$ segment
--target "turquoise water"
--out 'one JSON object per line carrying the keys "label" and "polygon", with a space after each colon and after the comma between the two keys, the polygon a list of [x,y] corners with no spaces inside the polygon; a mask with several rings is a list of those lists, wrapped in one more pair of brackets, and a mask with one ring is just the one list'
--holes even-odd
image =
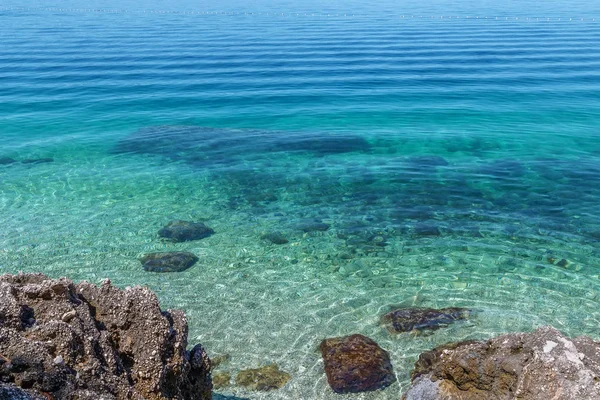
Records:
{"label": "turquoise water", "polygon": [[[357,2],[309,3],[197,4],[181,1],[168,8],[157,4],[70,2],[59,8],[52,4],[2,4],[0,14],[0,156],[18,161],[0,166],[0,267],[3,272],[31,271],[98,282],[107,277],[120,286],[147,285],[157,292],[164,307],[185,309],[190,322],[190,343],[203,342],[212,355],[230,354],[231,360],[218,368],[233,373],[275,361],[294,378],[282,390],[253,394],[233,385],[218,392],[253,399],[397,399],[408,383],[411,367],[420,352],[451,340],[479,338],[551,324],[569,335],[598,335],[600,282],[600,19],[600,3],[576,2],[562,9],[554,3],[410,2],[402,9],[389,1],[374,6]],[[328,389],[317,347],[322,338],[355,333],[367,334],[389,351],[400,383],[371,394],[339,396]],[[379,326],[378,318],[392,304],[476,309],[473,319],[424,336],[391,335]],[[149,251],[189,250],[201,258],[197,265],[181,273],[155,274],[143,271],[138,258]],[[204,240],[174,244],[160,240],[156,232],[172,219],[203,221],[217,232]],[[290,241],[278,246],[260,237],[278,231]],[[304,231],[316,222],[330,226],[327,230]],[[49,157],[53,162],[21,163]]]}

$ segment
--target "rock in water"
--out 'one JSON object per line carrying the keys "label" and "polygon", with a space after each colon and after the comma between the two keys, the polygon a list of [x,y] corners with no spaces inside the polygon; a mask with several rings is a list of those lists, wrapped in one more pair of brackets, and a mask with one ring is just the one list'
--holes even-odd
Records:
{"label": "rock in water", "polygon": [[355,334],[347,337],[329,338],[322,341],[320,347],[324,362],[325,370],[329,384],[336,393],[353,393],[371,391],[384,388],[396,381],[388,353],[370,338],[359,334]]}
{"label": "rock in water", "polygon": [[0,165],[7,165],[12,164],[16,162],[17,161],[13,159],[8,157],[0,157]]}
{"label": "rock in water", "polygon": [[236,378],[236,383],[249,389],[261,391],[268,391],[281,388],[292,378],[288,373],[281,371],[277,365],[272,364],[260,368],[244,370],[239,372]]}
{"label": "rock in water", "polygon": [[199,259],[194,254],[187,252],[160,252],[156,253],[150,253],[143,256],[140,260],[142,262],[144,270],[151,272],[181,272],[193,266]]}
{"label": "rock in water", "polygon": [[290,241],[280,232],[272,232],[264,234],[260,237],[263,239],[269,241],[274,244],[283,245],[281,244],[286,244]]}
{"label": "rock in water", "polygon": [[471,311],[463,308],[450,308],[436,309],[411,307],[409,308],[402,308],[394,310],[382,316],[381,321],[390,330],[398,333],[403,332],[430,330],[436,330],[440,328],[445,327],[457,320],[463,320],[469,318]]}
{"label": "rock in water", "polygon": [[25,159],[20,162],[23,164],[34,164],[49,163],[54,162],[54,159],[52,158],[38,158],[36,159]]}
{"label": "rock in water", "polygon": [[198,223],[179,220],[175,220],[170,222],[158,232],[159,236],[161,237],[170,239],[176,242],[180,242],[203,239],[214,234],[214,230],[202,223]]}
{"label": "rock in water", "polygon": [[[184,400],[210,400],[212,388],[210,373],[210,362],[201,346],[195,346],[191,353],[186,352],[188,327],[184,313],[176,310],[161,311],[157,297],[147,288],[137,287],[121,290],[105,280],[100,287],[86,282],[76,284],[64,278],[53,280],[41,274],[0,275],[0,399],[7,393],[17,399],[75,399],[86,400],[109,399]],[[33,315],[26,325],[23,320],[24,309],[26,315]],[[66,322],[61,316],[74,313]]]}
{"label": "rock in water", "polygon": [[600,343],[585,337],[570,339],[551,327],[542,327],[531,333],[515,333],[501,336],[485,341],[473,341],[444,345],[420,355],[413,372],[411,387],[403,397],[404,400],[442,399],[447,400],[487,400],[508,399],[531,400],[591,400],[600,399]]}

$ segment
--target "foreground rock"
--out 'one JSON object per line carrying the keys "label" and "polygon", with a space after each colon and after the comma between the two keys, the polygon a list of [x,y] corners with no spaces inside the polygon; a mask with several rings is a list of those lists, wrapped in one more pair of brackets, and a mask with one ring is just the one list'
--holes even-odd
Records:
{"label": "foreground rock", "polygon": [[180,242],[198,240],[208,237],[214,234],[214,230],[202,223],[178,220],[170,222],[158,232],[159,236],[161,237],[170,239],[176,242]]}
{"label": "foreground rock", "polygon": [[150,253],[143,256],[140,260],[145,270],[151,272],[181,272],[193,266],[199,259],[194,254],[187,252],[159,252],[157,253]]}
{"label": "foreground rock", "polygon": [[404,396],[403,400],[485,400],[508,399],[531,400],[587,400],[600,399],[600,344],[586,337],[571,339],[565,337],[558,331],[549,327],[541,327],[533,333],[518,333],[505,335],[485,341],[473,341],[441,346],[431,351],[421,354],[412,374],[412,386]]}
{"label": "foreground rock", "polygon": [[457,320],[469,319],[471,311],[463,308],[450,308],[436,309],[426,308],[410,307],[408,308],[401,308],[390,312],[382,316],[381,321],[390,331],[399,333],[404,332],[431,330],[436,330],[440,328],[445,327]]}
{"label": "foreground rock", "polygon": [[280,370],[276,364],[271,364],[260,368],[244,370],[239,372],[236,378],[237,385],[245,387],[251,390],[264,391],[268,391],[278,389],[284,386],[291,378],[289,374]]}
{"label": "foreground rock", "polygon": [[193,400],[211,399],[210,361],[200,344],[187,353],[187,322],[183,312],[175,310],[161,311],[157,298],[149,289],[137,287],[120,290],[106,281],[99,287],[85,282],[76,284],[66,279],[52,280],[41,274],[22,274],[0,276],[0,393],[12,393],[26,399],[23,389],[30,398],[94,400],[100,399]]}
{"label": "foreground rock", "polygon": [[370,338],[359,334],[349,336],[325,339],[319,346],[323,357],[325,370],[329,384],[336,393],[353,393],[371,391],[384,388],[396,381],[388,353]]}

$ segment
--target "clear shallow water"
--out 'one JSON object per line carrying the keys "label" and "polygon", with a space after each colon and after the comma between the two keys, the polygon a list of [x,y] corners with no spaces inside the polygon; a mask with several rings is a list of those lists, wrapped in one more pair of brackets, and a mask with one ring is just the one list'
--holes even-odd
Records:
{"label": "clear shallow water", "polygon": [[[189,316],[191,342],[200,341],[214,354],[230,353],[232,359],[220,369],[232,372],[275,361],[294,378],[284,389],[264,394],[248,393],[234,386],[221,392],[256,399],[312,398],[397,399],[407,383],[412,364],[420,352],[450,340],[480,338],[550,324],[571,335],[587,334],[599,340],[600,142],[597,137],[600,114],[600,30],[597,3],[572,3],[567,11],[550,4],[508,2],[501,7],[479,3],[409,5],[406,17],[389,2],[376,7],[354,3],[256,4],[254,10],[225,2],[219,8],[234,15],[163,14],[157,5],[113,5],[128,12],[83,11],[99,5],[72,4],[73,10],[10,9],[24,4],[8,4],[0,12],[0,156],[20,160],[53,157],[54,163],[0,165],[0,267],[3,272],[41,271],[50,275],[97,281],[107,277],[120,286],[146,284],[156,291],[165,307],[183,308]],[[390,352],[400,384],[371,394],[338,396],[328,389],[316,347],[325,336],[365,333]],[[378,319],[391,303],[434,307],[465,306],[478,311],[473,319],[427,336],[391,336],[378,325]],[[196,267],[177,274],[144,273],[137,258],[148,251],[189,250],[201,257]],[[159,240],[156,232],[171,219],[202,220],[218,233],[202,241],[173,244]],[[263,233],[281,231],[291,242],[278,246],[261,239]],[[214,6],[180,3],[170,11],[214,11]],[[329,230],[306,233],[301,227],[316,220],[329,224]],[[352,9],[355,16],[324,16]],[[431,18],[431,13],[460,18]],[[273,8],[287,15],[273,17]]]}

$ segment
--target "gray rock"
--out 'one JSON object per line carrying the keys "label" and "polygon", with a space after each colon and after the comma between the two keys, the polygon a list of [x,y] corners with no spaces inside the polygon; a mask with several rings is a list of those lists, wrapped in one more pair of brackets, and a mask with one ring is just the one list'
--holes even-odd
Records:
{"label": "gray rock", "polygon": [[274,244],[276,244],[280,245],[288,243],[290,241],[280,232],[270,232],[261,236],[261,238],[270,242]]}
{"label": "gray rock", "polygon": [[[59,399],[102,400],[116,399],[178,400],[210,400],[212,388],[210,373],[210,362],[201,346],[194,347],[193,354],[186,352],[188,326],[183,312],[175,310],[161,311],[156,295],[146,288],[137,287],[120,290],[106,281],[99,287],[86,282],[76,284],[64,278],[52,280],[41,274],[0,275],[0,382],[10,382],[11,386],[0,383],[0,400],[4,394],[10,399]],[[22,317],[24,304],[35,317],[32,327],[24,327]],[[75,310],[75,315],[67,322],[63,321],[62,316]]]}
{"label": "gray rock", "polygon": [[390,330],[398,333],[403,332],[430,330],[436,330],[440,328],[445,327],[457,320],[463,320],[469,318],[471,310],[456,307],[450,308],[437,309],[413,307],[395,309],[381,317],[381,322]]}
{"label": "gray rock", "polygon": [[199,259],[194,254],[187,252],[159,252],[155,253],[150,253],[143,256],[140,260],[142,263],[144,270],[151,272],[180,272],[192,267]]}
{"label": "gray rock", "polygon": [[177,220],[170,222],[158,232],[159,236],[161,237],[170,239],[176,242],[180,242],[203,239],[214,234],[214,230],[202,223]]}
{"label": "gray rock", "polygon": [[485,341],[471,341],[445,345],[421,354],[412,373],[412,385],[403,397],[404,400],[493,400],[508,399],[531,400],[600,400],[600,344],[587,337],[567,338],[554,328],[542,327],[531,333],[516,333],[504,335]]}

